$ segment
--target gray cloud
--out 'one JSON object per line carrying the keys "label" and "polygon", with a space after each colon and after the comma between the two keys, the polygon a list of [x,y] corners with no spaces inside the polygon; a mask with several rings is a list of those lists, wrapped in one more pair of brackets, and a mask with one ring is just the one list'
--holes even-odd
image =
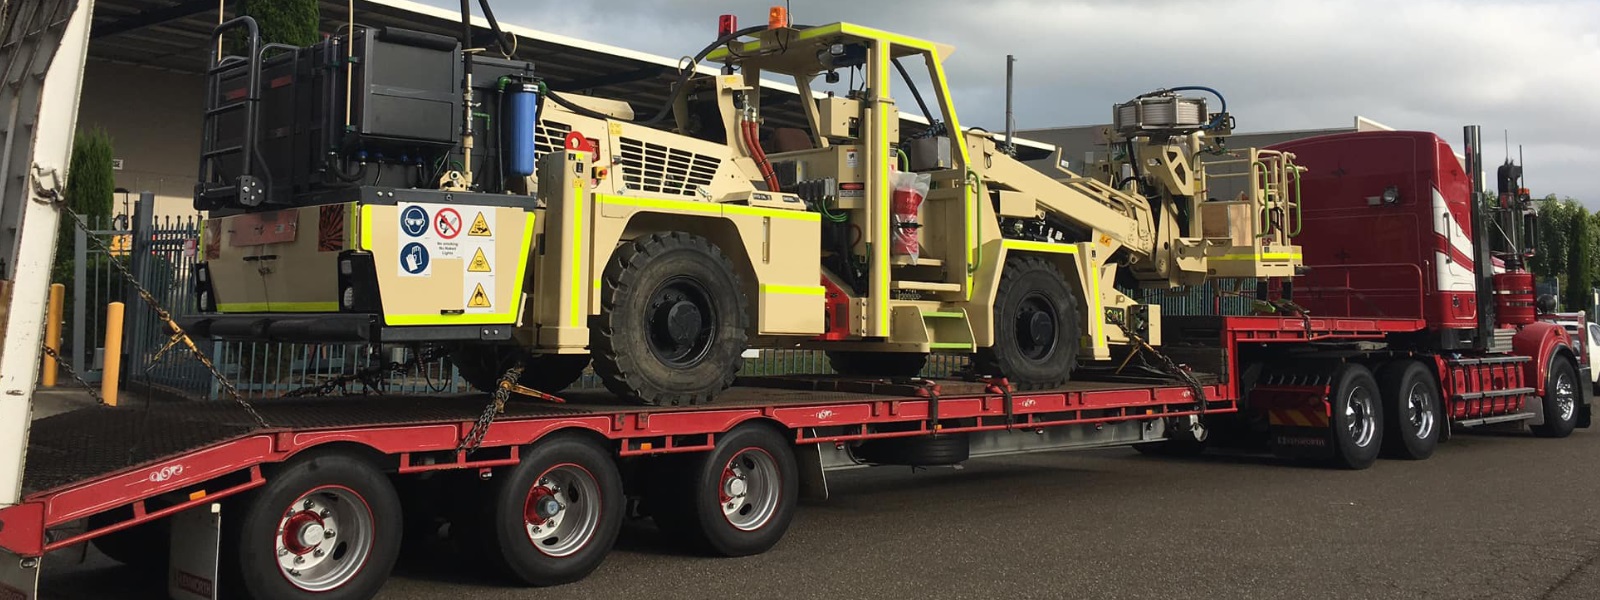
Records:
{"label": "gray cloud", "polygon": [[[1588,180],[1600,167],[1600,1],[1358,0],[1324,2],[1245,0],[1180,1],[1048,0],[959,1],[801,0],[790,6],[795,22],[811,24],[851,21],[953,45],[958,49],[946,63],[963,124],[998,129],[1002,123],[1005,54],[1018,55],[1016,117],[1021,129],[1107,122],[1111,105],[1143,91],[1176,85],[1205,84],[1224,91],[1243,131],[1344,126],[1358,114],[1398,128],[1435,131],[1459,148],[1462,124],[1483,124],[1486,138],[1498,142],[1504,129],[1525,149],[1528,181],[1537,195],[1552,193],[1580,198],[1600,209],[1600,194]],[[692,53],[714,37],[718,13],[735,12],[746,25],[765,20],[768,3],[695,0],[612,0],[603,3],[542,0],[501,0],[493,5],[502,21],[671,57]],[[1491,165],[1502,158],[1501,144],[1490,143],[1485,154]],[[428,3],[454,9],[452,0],[424,0]]]}

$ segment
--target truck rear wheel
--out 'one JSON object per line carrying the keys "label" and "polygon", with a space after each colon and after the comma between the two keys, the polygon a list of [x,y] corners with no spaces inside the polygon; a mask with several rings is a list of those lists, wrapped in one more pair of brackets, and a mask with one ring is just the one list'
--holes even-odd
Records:
{"label": "truck rear wheel", "polygon": [[592,328],[593,367],[608,389],[617,395],[655,405],[697,404],[710,401],[714,395],[730,386],[743,362],[741,355],[747,344],[747,300],[729,260],[708,240],[681,231],[644,236],[618,248],[604,273],[601,313]]}
{"label": "truck rear wheel", "polygon": [[1439,442],[1443,420],[1439,391],[1433,374],[1420,362],[1413,360],[1401,360],[1384,366],[1379,370],[1378,379],[1387,427],[1382,448],[1385,455],[1398,458],[1421,460],[1428,458],[1433,454]]}
{"label": "truck rear wheel", "polygon": [[598,567],[610,551],[623,523],[625,501],[622,480],[611,454],[596,444],[576,436],[559,434],[536,443],[525,453],[521,462],[495,479],[488,489],[487,508],[478,515],[482,520],[468,525],[477,530],[471,541],[482,545],[481,556],[505,575],[528,586],[549,586],[579,581]]}
{"label": "truck rear wheel", "polygon": [[1370,467],[1378,457],[1383,436],[1383,412],[1378,385],[1369,369],[1357,363],[1345,363],[1338,368],[1333,378],[1335,382],[1330,400],[1332,415],[1330,421],[1334,463],[1344,468],[1358,470]]}
{"label": "truck rear wheel", "polygon": [[831,368],[837,373],[846,376],[904,378],[918,377],[928,362],[928,355],[924,353],[898,352],[826,351]]}
{"label": "truck rear wheel", "polygon": [[504,345],[467,345],[458,349],[450,355],[451,362],[455,365],[458,373],[473,388],[486,393],[492,393],[497,389],[500,378],[521,358],[525,368],[518,381],[519,385],[545,392],[554,393],[562,391],[581,378],[590,361],[587,354],[532,354],[519,347]]}
{"label": "truck rear wheel", "polygon": [[239,503],[236,509],[223,511],[223,566],[224,588],[255,600],[288,600],[292,599],[351,600],[372,598],[385,583],[398,555],[402,531],[400,501],[390,481],[374,467],[355,457],[333,453],[321,453],[292,461],[267,479],[267,483]]}
{"label": "truck rear wheel", "polygon": [[1543,405],[1544,419],[1543,424],[1530,427],[1533,434],[1540,437],[1555,438],[1563,438],[1569,436],[1576,426],[1578,415],[1579,391],[1577,386],[1582,384],[1577,377],[1577,372],[1571,361],[1564,357],[1557,355],[1552,358],[1548,371],[1544,394],[1541,400]]}
{"label": "truck rear wheel", "polygon": [[688,457],[673,468],[660,469],[653,473],[650,489],[650,504],[653,519],[667,536],[686,541],[695,549],[723,556],[745,556],[765,552],[781,539],[793,518],[798,498],[798,468],[790,442],[771,427],[758,424],[748,424],[737,428],[722,437],[711,452]]}
{"label": "truck rear wheel", "polygon": [[1021,390],[1038,390],[1058,387],[1067,381],[1075,367],[1079,344],[1079,318],[1077,300],[1061,273],[1050,263],[1038,257],[1013,255],[1005,263],[993,309],[994,345],[978,349],[974,366],[979,373],[1007,378],[1014,388]]}

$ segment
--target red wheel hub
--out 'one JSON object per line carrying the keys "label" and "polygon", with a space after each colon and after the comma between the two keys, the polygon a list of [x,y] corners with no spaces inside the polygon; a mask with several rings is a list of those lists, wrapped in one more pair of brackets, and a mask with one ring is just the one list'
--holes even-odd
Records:
{"label": "red wheel hub", "polygon": [[[311,511],[302,511],[295,514],[288,519],[281,533],[282,539],[285,549],[295,555],[304,555],[313,551],[323,537],[324,522],[321,516]],[[307,533],[312,527],[315,540],[307,541]]]}
{"label": "red wheel hub", "polygon": [[555,498],[555,493],[546,486],[535,486],[530,491],[525,503],[524,516],[526,522],[535,525],[542,525],[560,510],[559,502]]}

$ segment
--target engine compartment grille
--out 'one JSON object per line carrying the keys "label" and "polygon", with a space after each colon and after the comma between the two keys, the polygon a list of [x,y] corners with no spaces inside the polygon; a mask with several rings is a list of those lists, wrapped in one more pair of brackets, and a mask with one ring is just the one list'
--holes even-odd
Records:
{"label": "engine compartment grille", "polygon": [[694,197],[701,186],[708,186],[713,180],[721,161],[714,157],[631,138],[623,137],[619,139],[621,151],[620,162],[623,181],[626,188],[645,192]]}

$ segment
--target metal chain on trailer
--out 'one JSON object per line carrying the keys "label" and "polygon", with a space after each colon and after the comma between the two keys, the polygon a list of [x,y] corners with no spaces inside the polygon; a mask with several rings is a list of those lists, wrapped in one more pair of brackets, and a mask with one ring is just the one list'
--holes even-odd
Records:
{"label": "metal chain on trailer", "polygon": [[497,416],[502,413],[511,393],[525,368],[523,362],[519,361],[506,371],[499,380],[491,400],[486,406],[467,435],[457,447],[458,452],[472,452],[477,449],[485,435]]}
{"label": "metal chain on trailer", "polygon": [[1111,316],[1108,320],[1121,329],[1129,338],[1133,340],[1138,351],[1155,357],[1160,363],[1161,369],[1184,383],[1190,388],[1196,399],[1202,414],[1208,410],[1208,400],[1205,393],[1203,384],[1187,369],[1181,367],[1168,356],[1151,345],[1124,323],[1120,317]]}
{"label": "metal chain on trailer", "polygon": [[412,372],[424,364],[443,357],[449,354],[449,348],[444,346],[433,346],[417,353],[409,360],[403,363],[394,361],[369,367],[328,380],[319,385],[303,387],[285,393],[283,397],[325,396],[337,391],[349,392],[348,387],[351,383],[360,382],[366,390],[375,390],[381,387],[381,375],[404,375]]}
{"label": "metal chain on trailer", "polygon": [[[157,317],[172,334],[157,356],[181,344],[204,366],[223,389],[228,398],[245,411],[257,425],[263,428],[271,427],[267,422],[248,401],[244,399],[230,380],[220,372],[210,358],[178,324],[171,315],[137,279],[110,248],[96,235],[86,235],[87,239],[110,258],[109,262],[128,284],[132,286],[142,301],[154,311]],[[72,218],[76,226],[87,233],[92,231],[83,218],[64,203],[59,203],[57,208]]]}
{"label": "metal chain on trailer", "polygon": [[47,345],[42,345],[43,352],[54,360],[58,367],[63,370],[90,394],[99,405],[106,405],[104,398],[100,394],[98,389],[80,376],[63,358],[56,350]]}

